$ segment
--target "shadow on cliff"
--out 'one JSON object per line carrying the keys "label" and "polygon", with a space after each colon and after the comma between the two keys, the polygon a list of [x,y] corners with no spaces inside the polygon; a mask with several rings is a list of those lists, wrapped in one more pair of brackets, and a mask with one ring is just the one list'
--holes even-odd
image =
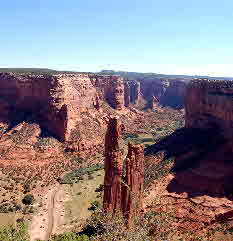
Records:
{"label": "shadow on cliff", "polygon": [[[145,149],[145,155],[154,155],[159,152],[163,151],[165,155],[165,159],[174,158],[174,164],[171,170],[174,174],[175,177],[167,187],[168,192],[182,193],[185,192],[191,197],[207,194],[214,197],[227,196],[233,193],[233,186],[232,182],[233,176],[233,157],[231,148],[229,148],[228,141],[223,135],[221,130],[217,125],[213,125],[206,129],[192,128],[182,128],[177,130],[157,143]],[[209,164],[211,168],[207,168]],[[217,176],[220,176],[218,180]]]}
{"label": "shadow on cliff", "polygon": [[9,125],[6,131],[7,132],[14,128],[18,125],[23,122],[25,122],[29,124],[37,124],[40,126],[41,132],[40,137],[44,138],[45,137],[53,137],[57,139],[59,139],[57,136],[50,132],[40,124],[42,119],[39,114],[35,111],[36,112],[21,110],[21,111],[13,109],[12,108],[11,113],[9,116]]}

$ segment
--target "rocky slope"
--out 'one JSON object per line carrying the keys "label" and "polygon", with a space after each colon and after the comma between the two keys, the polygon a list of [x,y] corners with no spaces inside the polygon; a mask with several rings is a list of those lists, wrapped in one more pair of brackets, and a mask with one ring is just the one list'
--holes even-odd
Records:
{"label": "rocky slope", "polygon": [[[185,230],[192,235],[186,240],[192,240],[196,234],[207,237],[208,235],[208,240],[217,240],[212,238],[218,230],[227,230],[231,224],[233,203],[232,198],[233,186],[231,181],[233,177],[232,161],[233,157],[232,141],[233,137],[232,132],[232,98],[233,90],[232,81],[213,81],[205,79],[195,79],[188,86],[185,101],[185,128],[179,130],[173,133],[154,145],[148,148],[147,153],[156,153],[161,151],[165,151],[165,157],[159,161],[159,165],[155,165],[155,172],[161,171],[158,166],[163,163],[163,171],[154,182],[150,189],[150,193],[146,199],[147,205],[152,205],[155,210],[165,213],[173,218],[172,225],[182,232]],[[172,157],[174,158],[174,162],[165,161]],[[225,222],[225,226],[221,226],[221,222]],[[173,172],[169,174],[170,167]],[[223,237],[218,240],[225,240]]]}

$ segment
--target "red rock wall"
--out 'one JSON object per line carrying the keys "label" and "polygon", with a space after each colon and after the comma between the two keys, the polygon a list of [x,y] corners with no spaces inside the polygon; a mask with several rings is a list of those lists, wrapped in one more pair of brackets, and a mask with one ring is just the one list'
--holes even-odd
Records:
{"label": "red rock wall", "polygon": [[141,91],[141,86],[140,82],[136,81],[134,81],[130,83],[130,102],[137,105],[137,103],[138,105],[142,97],[141,94],[142,96]]}
{"label": "red rock wall", "polygon": [[130,85],[128,81],[125,81],[124,84],[124,102],[126,107],[128,107],[130,104]]}
{"label": "red rock wall", "polygon": [[185,127],[199,127],[204,128],[213,126],[217,126],[222,129],[224,134],[229,140],[233,140],[233,111],[232,106],[233,88],[232,81],[193,80],[188,86],[185,101]]}
{"label": "red rock wall", "polygon": [[113,75],[94,75],[90,74],[89,76],[91,81],[93,85],[97,90],[99,94],[100,98],[100,99],[105,101],[113,108],[119,110],[123,109],[125,105],[125,95],[123,78],[119,76]]}
{"label": "red rock wall", "polygon": [[184,107],[184,100],[186,89],[187,83],[183,82],[185,81],[177,80],[172,80],[169,85],[170,86],[166,87],[166,90],[160,99],[160,104],[164,106],[169,106],[174,108],[179,109]]}
{"label": "red rock wall", "polygon": [[1,89],[0,87],[1,105],[1,109],[6,110],[0,114],[3,120],[12,120],[17,117],[18,113],[25,113],[25,115],[31,114],[35,115],[41,126],[44,127],[50,131],[56,136],[62,140],[68,140],[71,131],[75,124],[78,113],[83,109],[92,108],[93,106],[93,101],[96,97],[96,91],[89,79],[88,75],[56,75],[50,76],[22,75],[18,75],[6,73],[0,73]]}
{"label": "red rock wall", "polygon": [[[233,186],[231,182],[233,175],[232,161],[233,151],[233,111],[232,107],[233,87],[231,81],[218,81],[201,79],[194,80],[188,85],[185,100],[185,127],[190,129],[191,131],[184,145],[189,145],[187,152],[177,157],[175,162],[177,166],[187,164],[189,165],[183,170],[181,169],[176,175],[176,182],[185,187],[184,190],[191,193],[197,192],[208,193],[212,195],[225,196],[225,195],[233,192]],[[206,133],[199,136],[198,138],[198,133]],[[192,165],[195,161],[198,165]],[[194,144],[190,145],[190,140]]]}
{"label": "red rock wall", "polygon": [[179,109],[184,107],[184,99],[187,83],[181,80],[176,79],[170,80],[165,80],[157,78],[151,78],[143,80],[140,80],[140,85],[138,85],[138,88],[133,87],[130,91],[135,93],[135,89],[140,94],[136,95],[138,94],[135,95],[138,96],[137,101],[133,101],[136,103],[142,99],[146,100],[149,105],[153,97],[156,97],[158,100],[160,105]]}

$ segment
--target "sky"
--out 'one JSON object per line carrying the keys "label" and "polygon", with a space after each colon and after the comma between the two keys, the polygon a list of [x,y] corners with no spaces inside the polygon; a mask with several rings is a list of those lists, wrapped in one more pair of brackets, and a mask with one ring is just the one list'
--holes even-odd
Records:
{"label": "sky", "polygon": [[0,9],[0,67],[26,67],[49,68],[60,70],[87,71],[93,72],[108,69],[141,72],[149,72],[167,74],[183,74],[221,76],[233,76],[233,0],[114,0],[25,0],[1,0]]}

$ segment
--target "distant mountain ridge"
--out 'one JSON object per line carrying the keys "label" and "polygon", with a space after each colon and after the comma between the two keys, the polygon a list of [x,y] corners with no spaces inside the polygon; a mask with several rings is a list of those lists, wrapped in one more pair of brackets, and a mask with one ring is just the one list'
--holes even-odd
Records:
{"label": "distant mountain ridge", "polygon": [[103,70],[99,72],[90,72],[70,71],[66,70],[62,71],[46,68],[0,68],[0,72],[6,72],[21,73],[21,74],[25,73],[46,74],[51,74],[68,73],[66,74],[73,73],[84,73],[108,75],[119,75],[123,77],[124,78],[131,80],[136,80],[141,79],[141,80],[150,78],[163,79],[177,79],[185,81],[188,81],[194,78],[203,78],[212,79],[229,80],[233,80],[233,77],[213,77],[209,76],[189,75],[171,75],[163,74],[151,73],[131,72],[123,71],[107,70]]}
{"label": "distant mountain ridge", "polygon": [[233,80],[233,77],[214,77],[208,76],[190,75],[169,75],[165,74],[149,73],[131,72],[123,71],[105,70],[103,70],[99,72],[100,74],[119,75],[130,80],[149,78],[154,78],[159,79],[157,78],[166,79],[177,79],[182,80],[183,78],[184,82],[186,80],[188,81],[194,78],[203,78],[212,79],[229,80]]}
{"label": "distant mountain ridge", "polygon": [[23,74],[27,74],[31,73],[36,74],[66,74],[83,73],[92,73],[90,72],[84,72],[68,71],[60,71],[52,69],[46,68],[0,68],[0,72],[4,72],[9,73],[9,72]]}

